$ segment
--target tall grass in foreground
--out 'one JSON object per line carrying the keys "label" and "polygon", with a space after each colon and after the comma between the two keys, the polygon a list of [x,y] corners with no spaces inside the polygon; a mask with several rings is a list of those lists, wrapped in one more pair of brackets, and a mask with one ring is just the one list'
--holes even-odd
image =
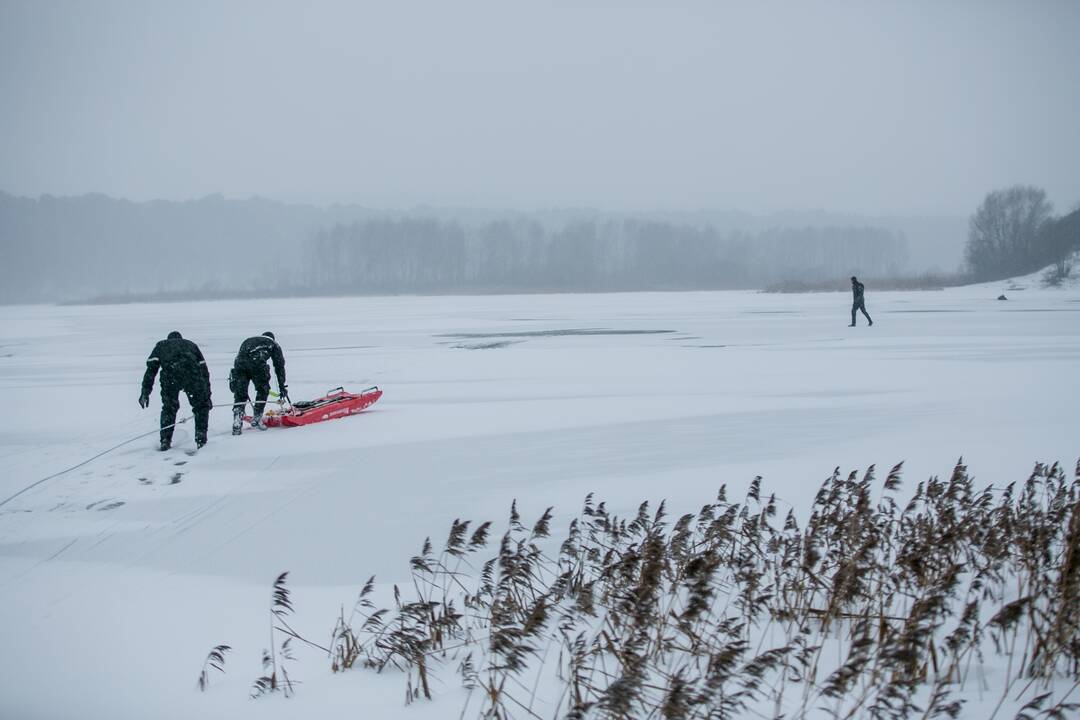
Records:
{"label": "tall grass in foreground", "polygon": [[440,551],[428,541],[411,561],[412,592],[395,587],[393,608],[378,608],[372,601],[374,577],[365,584],[351,613],[338,617],[329,653],[332,670],[393,668],[406,676],[406,702],[432,697],[435,676],[445,692],[448,672],[456,674],[469,695],[461,714],[489,718],[726,718],[753,717],[915,718],[958,717],[967,698],[979,697],[994,717],[1006,707],[1019,718],[1065,718],[1080,709],[1080,462],[1071,481],[1059,465],[1037,465],[1025,482],[977,490],[961,460],[948,478],[920,482],[906,504],[900,505],[901,463],[879,481],[872,466],[864,475],[833,473],[821,486],[804,522],[763,491],[758,477],[742,501],[730,501],[724,488],[696,513],[669,519],[664,503],[654,510],[643,502],[634,517],[617,517],[590,495],[560,544],[550,537],[551,508],[532,525],[524,524],[514,505],[494,557],[482,558],[492,525],[455,520]]}
{"label": "tall grass in foreground", "polygon": [[211,649],[205,660],[197,681],[197,686],[200,691],[206,691],[209,686],[210,680],[210,670],[213,669],[223,674],[225,673],[225,653],[231,651],[231,647],[227,645],[217,645]]}

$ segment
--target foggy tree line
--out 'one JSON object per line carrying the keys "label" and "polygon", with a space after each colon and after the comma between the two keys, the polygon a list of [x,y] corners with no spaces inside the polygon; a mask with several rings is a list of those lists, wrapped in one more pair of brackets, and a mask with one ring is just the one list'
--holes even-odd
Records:
{"label": "foggy tree line", "polygon": [[774,282],[813,281],[834,277],[895,275],[907,271],[907,241],[902,231],[869,224],[797,225],[827,217],[781,217],[774,228],[762,217],[726,223],[725,217],[703,218],[691,213],[661,217],[612,215],[586,209],[522,213],[468,209],[418,210],[395,214],[354,206],[289,205],[261,199],[237,200],[214,196],[188,201],[131,202],[102,196],[19,198],[0,192],[0,265],[6,272],[0,287],[0,302],[170,299],[345,293],[759,288]]}
{"label": "foggy tree line", "polygon": [[791,279],[818,280],[858,272],[871,276],[896,275],[905,265],[905,239],[898,234],[872,227],[798,228],[722,233],[712,228],[633,219],[573,221],[554,228],[530,219],[502,220],[471,227],[429,218],[400,218],[339,224],[315,234],[305,255],[304,285],[317,289],[346,292],[550,290],[590,291],[731,288],[756,288],[765,283]]}
{"label": "foggy tree line", "polygon": [[305,238],[320,224],[350,220],[360,216],[360,210],[287,205],[260,199],[237,200],[214,196],[184,202],[164,201],[134,202],[102,196],[20,198],[0,192],[0,266],[6,269],[4,282],[0,284],[0,303],[83,300],[102,296],[119,298],[171,293],[193,297],[235,296],[289,285],[295,276]]}
{"label": "foggy tree line", "polygon": [[989,192],[971,218],[968,241],[965,252],[969,272],[975,280],[992,280],[1030,273],[1049,265],[1053,266],[1046,280],[1056,283],[1070,274],[1069,256],[1080,248],[1080,208],[1062,217],[1054,217],[1052,206],[1043,189],[1023,184]]}

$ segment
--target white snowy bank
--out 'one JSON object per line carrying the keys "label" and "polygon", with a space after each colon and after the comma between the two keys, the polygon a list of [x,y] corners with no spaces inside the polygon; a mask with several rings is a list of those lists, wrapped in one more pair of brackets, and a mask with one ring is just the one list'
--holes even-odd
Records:
{"label": "white snowy bank", "polygon": [[[845,294],[674,293],[287,300],[125,306],[0,308],[0,392],[8,418],[0,427],[0,498],[156,426],[158,396],[146,412],[136,402],[145,356],[173,328],[200,344],[210,364],[215,403],[229,402],[226,374],[242,338],[272,329],[285,349],[291,394],[298,400],[338,385],[383,387],[385,397],[364,415],[311,427],[230,437],[228,411],[212,412],[209,444],[193,458],[189,425],[178,428],[173,452],[157,453],[152,435],[32,489],[0,508],[0,635],[6,642],[0,661],[0,715],[7,717],[312,717],[364,710],[369,717],[458,717],[466,695],[451,667],[434,690],[435,700],[404,705],[404,676],[357,670],[334,676],[324,654],[298,645],[292,675],[301,682],[294,697],[247,698],[269,640],[267,614],[273,579],[287,569],[296,612],[290,621],[301,634],[327,643],[341,605],[350,607],[362,583],[374,573],[380,602],[389,602],[392,584],[410,585],[408,562],[428,535],[441,540],[454,518],[504,523],[512,499],[529,522],[554,505],[553,537],[560,537],[590,491],[618,515],[633,517],[640,502],[666,500],[671,517],[699,510],[724,482],[740,498],[756,475],[799,515],[835,466],[844,471],[905,462],[905,486],[949,472],[962,454],[978,486],[1024,481],[1036,461],[1074,464],[1080,451],[1075,402],[1080,386],[1080,290],[999,283],[926,293],[866,293],[875,326],[848,328],[850,297]],[[226,674],[212,677],[209,692],[199,693],[194,683],[207,652],[219,642],[231,645]]]}

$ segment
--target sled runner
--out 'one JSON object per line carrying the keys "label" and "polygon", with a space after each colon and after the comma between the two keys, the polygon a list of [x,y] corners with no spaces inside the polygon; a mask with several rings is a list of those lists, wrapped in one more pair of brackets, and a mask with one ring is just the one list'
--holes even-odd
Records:
{"label": "sled runner", "polygon": [[372,405],[382,396],[382,392],[376,385],[357,393],[350,393],[339,387],[314,400],[294,402],[280,410],[267,410],[263,417],[266,427],[292,427],[306,425],[359,413]]}

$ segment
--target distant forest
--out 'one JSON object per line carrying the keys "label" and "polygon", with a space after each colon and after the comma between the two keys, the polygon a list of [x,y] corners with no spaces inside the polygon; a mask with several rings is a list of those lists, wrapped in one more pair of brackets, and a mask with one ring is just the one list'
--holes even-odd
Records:
{"label": "distant forest", "polygon": [[[262,199],[237,200],[214,196],[186,202],[133,202],[101,196],[20,198],[0,193],[0,265],[6,270],[0,293],[2,303],[241,297],[267,295],[580,291],[757,288],[784,281],[812,282],[855,274],[880,277],[927,269],[925,259],[912,264],[907,228],[915,228],[921,248],[952,234],[951,225],[924,218],[875,222],[820,213],[761,217],[730,213],[617,214],[582,209],[529,213],[452,209],[387,212],[352,206],[289,205]],[[951,244],[940,257],[952,259]],[[957,234],[956,253],[964,236]]]}
{"label": "distant forest", "polygon": [[381,293],[402,291],[441,292],[458,290],[585,291],[756,288],[777,280],[792,278],[819,280],[857,270],[870,276],[899,273],[907,263],[905,239],[884,229],[869,227],[776,229],[753,234],[742,232],[723,234],[714,229],[632,219],[572,222],[552,229],[535,220],[495,221],[470,230],[457,223],[421,218],[370,220],[319,231],[308,245],[301,286],[337,292]]}

